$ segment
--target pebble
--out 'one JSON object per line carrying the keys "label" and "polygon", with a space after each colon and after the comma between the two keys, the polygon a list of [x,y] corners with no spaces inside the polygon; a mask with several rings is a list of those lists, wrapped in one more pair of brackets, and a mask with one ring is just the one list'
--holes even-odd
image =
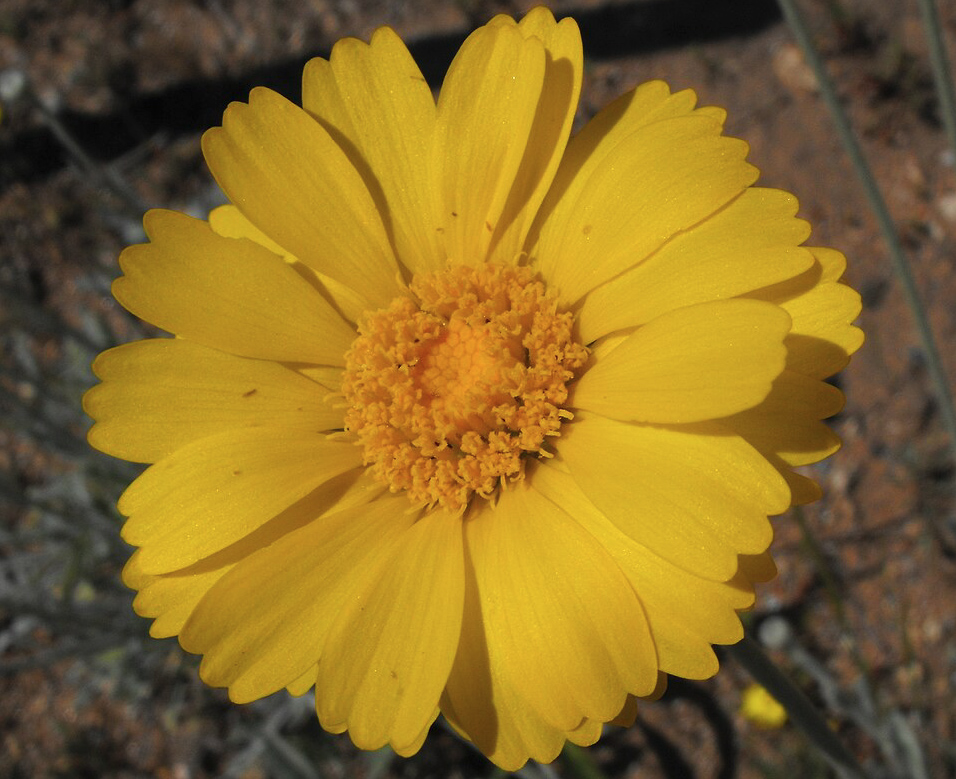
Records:
{"label": "pebble", "polygon": [[778,80],[791,91],[797,93],[816,93],[819,87],[815,76],[806,62],[802,50],[794,43],[784,43],[777,48],[772,57],[772,69]]}
{"label": "pebble", "polygon": [[0,72],[0,101],[11,103],[17,100],[23,92],[26,86],[26,75],[22,70],[16,69],[7,69]]}
{"label": "pebble", "polygon": [[949,193],[939,197],[936,204],[939,212],[944,219],[949,222],[956,222],[956,193]]}

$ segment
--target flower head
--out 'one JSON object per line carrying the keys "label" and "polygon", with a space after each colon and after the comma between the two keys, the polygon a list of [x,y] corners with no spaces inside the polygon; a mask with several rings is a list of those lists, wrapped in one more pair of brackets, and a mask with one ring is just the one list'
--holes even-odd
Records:
{"label": "flower head", "polygon": [[820,420],[840,410],[842,394],[821,380],[842,368],[859,343],[859,297],[840,281],[845,261],[837,251],[800,246],[810,233],[789,193],[757,187],[744,142],[722,136],[723,110],[697,107],[694,94],[651,81],[616,100],[570,138],[581,81],[583,55],[577,26],[539,7],[518,22],[500,15],[468,38],[450,67],[437,102],[396,33],[380,28],[368,44],[348,38],[305,67],[302,108],[259,88],[202,138],[207,163],[231,202],[202,221],[164,210],[146,214],[147,243],[125,250],[113,294],[132,313],[177,336],[122,345],[99,356],[94,367],[102,382],[85,396],[94,447],[150,466],[120,497],[124,538],[138,548],[123,573],[155,637],[178,635],[184,649],[204,655],[200,675],[241,703],[286,688],[297,695],[314,687],[321,725],[369,749],[389,744],[402,755],[416,752],[439,713],[504,769],[555,757],[566,740],[593,744],[604,723],[633,717],[634,699],[660,694],[666,674],[704,679],[718,668],[712,646],[741,639],[738,611],[752,606],[753,583],[772,577],[770,516],[819,496],[817,485],[792,469],[834,453],[839,442]]}
{"label": "flower head", "polygon": [[741,700],[740,711],[744,718],[759,728],[774,729],[782,727],[787,722],[787,713],[785,709],[770,693],[767,689],[758,684],[751,684],[743,691]]}

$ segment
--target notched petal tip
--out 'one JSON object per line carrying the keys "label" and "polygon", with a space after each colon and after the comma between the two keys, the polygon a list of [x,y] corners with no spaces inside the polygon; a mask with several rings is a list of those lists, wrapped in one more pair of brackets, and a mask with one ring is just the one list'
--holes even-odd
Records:
{"label": "notched petal tip", "polygon": [[783,342],[791,326],[791,319],[785,310],[772,304],[738,299],[697,304],[665,313],[635,331],[608,355],[595,359],[573,389],[573,406],[622,421],[657,423],[693,423],[727,416],[758,405],[769,395],[774,380],[783,372],[788,354]]}
{"label": "notched petal tip", "polygon": [[542,275],[559,290],[562,304],[573,305],[590,291],[639,264],[675,236],[714,215],[754,183],[760,173],[745,160],[748,149],[746,142],[721,135],[722,127],[714,118],[693,113],[674,96],[661,102],[636,93],[631,101],[612,104],[571,140],[531,234],[536,237],[531,250],[537,257]]}
{"label": "notched petal tip", "polygon": [[357,37],[350,36],[337,40],[333,46],[328,59],[329,63],[334,69],[340,60],[367,56],[368,52],[376,43],[380,45],[385,41],[390,28],[380,27],[374,31],[369,43]]}

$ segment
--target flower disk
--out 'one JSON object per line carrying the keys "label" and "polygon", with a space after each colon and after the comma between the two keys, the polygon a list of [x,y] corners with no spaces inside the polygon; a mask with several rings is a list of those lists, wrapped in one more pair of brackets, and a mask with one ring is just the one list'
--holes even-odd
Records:
{"label": "flower disk", "polygon": [[714,647],[743,637],[739,613],[755,603],[754,584],[774,577],[771,516],[820,497],[820,487],[801,468],[835,453],[840,442],[822,421],[840,410],[843,394],[824,380],[844,367],[861,342],[858,295],[842,281],[846,259],[835,250],[803,245],[811,232],[791,194],[758,187],[745,142],[723,135],[724,112],[653,80],[619,97],[571,135],[585,66],[578,27],[539,6],[518,21],[499,15],[468,37],[448,69],[437,99],[399,36],[383,27],[367,43],[347,38],[303,71],[302,107],[259,87],[202,137],[204,158],[229,201],[203,220],[156,209],[144,217],[148,242],[124,249],[112,293],[130,312],[173,335],[121,345],[100,355],[92,366],[101,382],[84,397],[93,447],[148,466],[119,498],[123,538],[136,548],[122,574],[155,637],[177,636],[184,650],[202,655],[201,679],[245,703],[284,689],[299,696],[314,688],[318,722],[364,749],[390,747],[403,756],[418,751],[438,715],[507,772],[558,756],[566,742],[594,744],[606,723],[633,722],[638,699],[660,696],[669,675],[705,679],[719,668]]}
{"label": "flower disk", "polygon": [[387,308],[368,315],[359,328],[359,336],[347,354],[342,388],[349,406],[345,427],[357,435],[375,475],[394,492],[405,490],[413,504],[439,505],[456,513],[464,510],[473,493],[490,499],[501,482],[521,479],[526,455],[552,456],[545,447],[547,437],[557,436],[562,419],[571,416],[562,409],[568,394],[566,385],[587,360],[587,349],[572,340],[572,316],[559,312],[529,268],[488,265],[478,268],[463,266],[414,278],[409,287],[415,298],[399,297]]}

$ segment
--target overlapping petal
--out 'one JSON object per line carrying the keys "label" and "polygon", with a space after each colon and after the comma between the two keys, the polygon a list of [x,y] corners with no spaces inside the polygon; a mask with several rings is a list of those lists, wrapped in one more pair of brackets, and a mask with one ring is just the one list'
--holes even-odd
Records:
{"label": "overlapping petal", "polygon": [[513,771],[531,756],[540,760],[552,760],[571,731],[585,730],[588,717],[603,723],[617,716],[625,702],[625,692],[649,694],[657,684],[655,654],[641,607],[624,578],[616,572],[609,557],[562,508],[552,504],[532,490],[522,486],[502,495],[496,509],[476,512],[465,524],[467,548],[465,614],[457,655],[441,705],[447,716],[499,764]]}
{"label": "overlapping petal", "polygon": [[[564,731],[577,728],[586,717],[606,721],[621,711],[625,692],[648,694],[657,682],[653,648],[638,601],[605,554],[566,512],[522,485],[502,495],[494,511],[480,511],[466,521],[466,539],[481,603],[484,634],[492,664],[498,655],[505,681],[549,724]],[[574,575],[555,575],[556,571],[574,571]],[[526,652],[527,646],[535,646],[535,653]]]}
{"label": "overlapping petal", "polygon": [[144,221],[150,243],[128,247],[119,259],[124,274],[113,283],[113,294],[122,305],[137,316],[183,338],[236,355],[276,361],[299,361],[342,366],[344,353],[354,336],[354,331],[315,290],[283,260],[252,241],[226,238],[215,234],[207,223],[170,211],[155,210],[148,212]]}
{"label": "overlapping petal", "polygon": [[786,342],[788,352],[787,369],[820,379],[825,378],[844,368],[850,357],[863,343],[863,332],[851,323],[859,316],[862,306],[859,294],[841,281],[846,265],[845,257],[838,251],[820,247],[808,247],[814,258],[814,265],[804,273],[790,280],[749,293],[750,297],[778,304],[791,315],[793,325]]}
{"label": "overlapping petal", "polygon": [[523,157],[512,184],[501,220],[496,225],[489,259],[503,264],[514,262],[523,250],[526,236],[556,172],[569,136],[579,96],[583,69],[583,55],[580,34],[574,21],[568,17],[557,23],[549,10],[540,6],[531,11],[516,25],[511,17],[499,15],[488,26],[516,27],[525,38],[534,37],[545,45],[545,69],[541,91]]}
{"label": "overlapping petal", "polygon": [[398,266],[375,203],[357,169],[327,131],[310,115],[273,91],[259,87],[251,92],[249,103],[232,103],[225,113],[222,127],[208,130],[203,137],[203,151],[211,171],[227,196],[259,230],[306,264],[361,293],[369,307],[384,306],[399,293]]}
{"label": "overlapping petal", "polygon": [[746,299],[703,303],[663,314],[635,331],[607,354],[595,360],[573,389],[572,406],[621,420],[660,423],[696,422],[726,416],[757,405],[769,394],[773,381],[784,368],[787,353],[783,343],[791,325],[789,316],[779,307]]}
{"label": "overlapping petal", "polygon": [[843,394],[833,386],[793,371],[784,371],[777,379],[768,397],[758,406],[722,420],[723,424],[745,438],[762,453],[776,455],[791,465],[804,465],[824,459],[839,448],[840,440],[821,420],[838,413],[843,407]]}
{"label": "overlapping petal", "polygon": [[715,423],[674,426],[652,426],[621,422],[582,412],[562,435],[558,454],[583,492],[624,533],[674,565],[705,578],[726,582],[737,571],[737,554],[764,552],[773,536],[766,516],[782,513],[789,505],[790,493],[782,477],[752,446]]}
{"label": "overlapping petal", "polygon": [[717,213],[673,238],[642,263],[591,292],[585,299],[578,313],[577,322],[582,341],[589,343],[613,331],[643,324],[668,311],[703,302],[733,297],[777,283],[801,274],[813,264],[813,256],[799,245],[809,236],[809,224],[796,218],[797,202],[793,196],[779,190],[750,188]]}
{"label": "overlapping petal", "polygon": [[448,70],[439,96],[434,155],[435,170],[438,176],[439,208],[438,225],[445,244],[446,255],[452,263],[476,264],[487,260],[492,240],[502,220],[513,216],[505,211],[515,180],[528,154],[553,155],[554,149],[528,148],[545,82],[547,58],[543,42],[536,37],[526,37],[515,27],[498,24],[479,28],[465,41]]}
{"label": "overlapping petal", "polygon": [[754,598],[753,589],[738,575],[725,582],[709,580],[671,564],[625,533],[590,501],[573,479],[551,466],[543,466],[536,472],[535,489],[572,514],[582,527],[606,549],[632,586],[646,615],[654,641],[658,666],[662,671],[693,679],[709,678],[717,669],[717,659],[710,645],[735,643],[743,636],[743,629],[735,611],[751,607]]}
{"label": "overlapping petal", "polygon": [[445,264],[438,226],[431,147],[435,130],[436,106],[428,85],[401,39],[390,28],[381,28],[374,33],[369,44],[350,37],[335,44],[329,61],[311,60],[303,73],[303,105],[331,134],[356,166],[376,203],[400,260],[411,273],[439,269]]}
{"label": "overlapping petal", "polygon": [[226,431],[194,441],[151,466],[125,490],[118,503],[119,510],[129,518],[123,528],[123,537],[131,544],[142,547],[139,564],[145,573],[163,573],[183,568],[243,538],[335,476],[361,465],[361,451],[350,441],[333,440],[316,431],[261,427]]}
{"label": "overlapping petal", "polygon": [[140,616],[154,619],[149,633],[155,637],[178,635],[197,605],[214,584],[238,563],[260,549],[326,514],[367,504],[381,495],[385,488],[373,481],[364,470],[355,469],[332,479],[255,530],[229,546],[184,568],[163,574],[145,573],[140,564],[142,552],[137,550],[123,570],[124,583],[138,592],[133,607]]}
{"label": "overlapping petal", "polygon": [[282,257],[293,266],[295,270],[318,289],[348,322],[355,324],[365,309],[366,301],[364,295],[336,280],[300,262],[287,250],[280,246],[251,223],[236,206],[229,204],[218,207],[210,212],[208,219],[211,228],[219,235],[232,238],[246,238],[265,247],[270,251]]}
{"label": "overlapping petal", "polygon": [[441,701],[441,711],[450,724],[504,770],[513,771],[520,769],[529,758],[545,762],[553,760],[560,752],[565,740],[564,732],[550,724],[516,692],[506,672],[507,659],[497,647],[492,648],[487,641],[483,602],[476,577],[474,562],[466,546],[464,607],[461,633],[453,664]]}
{"label": "overlapping petal", "polygon": [[179,635],[186,621],[204,594],[233,566],[235,562],[228,562],[221,565],[203,566],[190,570],[186,574],[173,577],[165,577],[148,574],[142,571],[139,562],[141,553],[139,549],[132,554],[123,571],[123,580],[126,585],[137,592],[133,605],[137,615],[155,619],[150,627],[150,635],[156,639]]}
{"label": "overlapping petal", "polygon": [[387,563],[375,584],[364,590],[353,588],[353,595],[337,614],[318,673],[316,705],[320,721],[331,726],[346,725],[354,742],[362,748],[374,749],[390,743],[399,753],[417,750],[425,731],[438,713],[438,701],[452,665],[462,618],[464,581],[463,532],[459,518],[437,510],[419,519],[392,542],[378,543],[387,550]]}
{"label": "overlapping petal", "polygon": [[317,665],[311,667],[286,687],[287,692],[294,697],[298,697],[306,693],[314,686],[317,673]]}
{"label": "overlapping petal", "polygon": [[[529,252],[564,305],[574,305],[586,293],[640,263],[679,232],[684,231],[720,210],[756,180],[756,170],[743,160],[748,149],[742,141],[721,136],[721,125],[714,117],[686,114],[640,125],[605,154],[581,163],[569,150],[561,164],[578,168],[572,175],[558,170],[556,182],[542,206],[540,231]],[[568,180],[564,189],[556,184]]]}
{"label": "overlapping petal", "polygon": [[[671,118],[690,115],[709,116],[722,125],[725,116],[721,109],[695,109],[697,99],[695,93],[688,89],[672,94],[666,82],[654,80],[642,84],[619,97],[603,108],[574,136],[566,149],[548,201],[560,199],[577,178],[589,176],[599,165],[603,164],[622,141],[641,127]],[[541,219],[547,218],[548,209],[542,209]]]}
{"label": "overlapping petal", "polygon": [[120,346],[101,354],[93,364],[94,373],[103,381],[84,396],[84,409],[96,422],[89,432],[89,441],[95,447],[114,456],[136,462],[153,463],[196,440],[224,430],[266,426],[274,429],[327,431],[343,426],[343,412],[326,398],[332,390],[274,362],[241,358],[180,339],[153,339]]}
{"label": "overlapping petal", "polygon": [[254,700],[284,687],[319,662],[337,614],[372,584],[392,555],[391,548],[414,523],[415,517],[406,511],[407,503],[398,498],[382,498],[367,506],[356,507],[310,522],[253,553],[224,576],[200,602],[179,636],[184,649],[205,655],[201,672],[208,684],[227,687],[235,701]]}
{"label": "overlapping petal", "polygon": [[469,582],[465,604],[461,640],[441,704],[441,712],[455,729],[470,740],[492,761],[506,771],[517,771],[531,758],[545,763],[554,760],[563,748],[566,737],[565,733],[549,724],[502,678],[500,659],[496,659],[496,667],[491,667],[482,624],[480,599],[475,585]]}

